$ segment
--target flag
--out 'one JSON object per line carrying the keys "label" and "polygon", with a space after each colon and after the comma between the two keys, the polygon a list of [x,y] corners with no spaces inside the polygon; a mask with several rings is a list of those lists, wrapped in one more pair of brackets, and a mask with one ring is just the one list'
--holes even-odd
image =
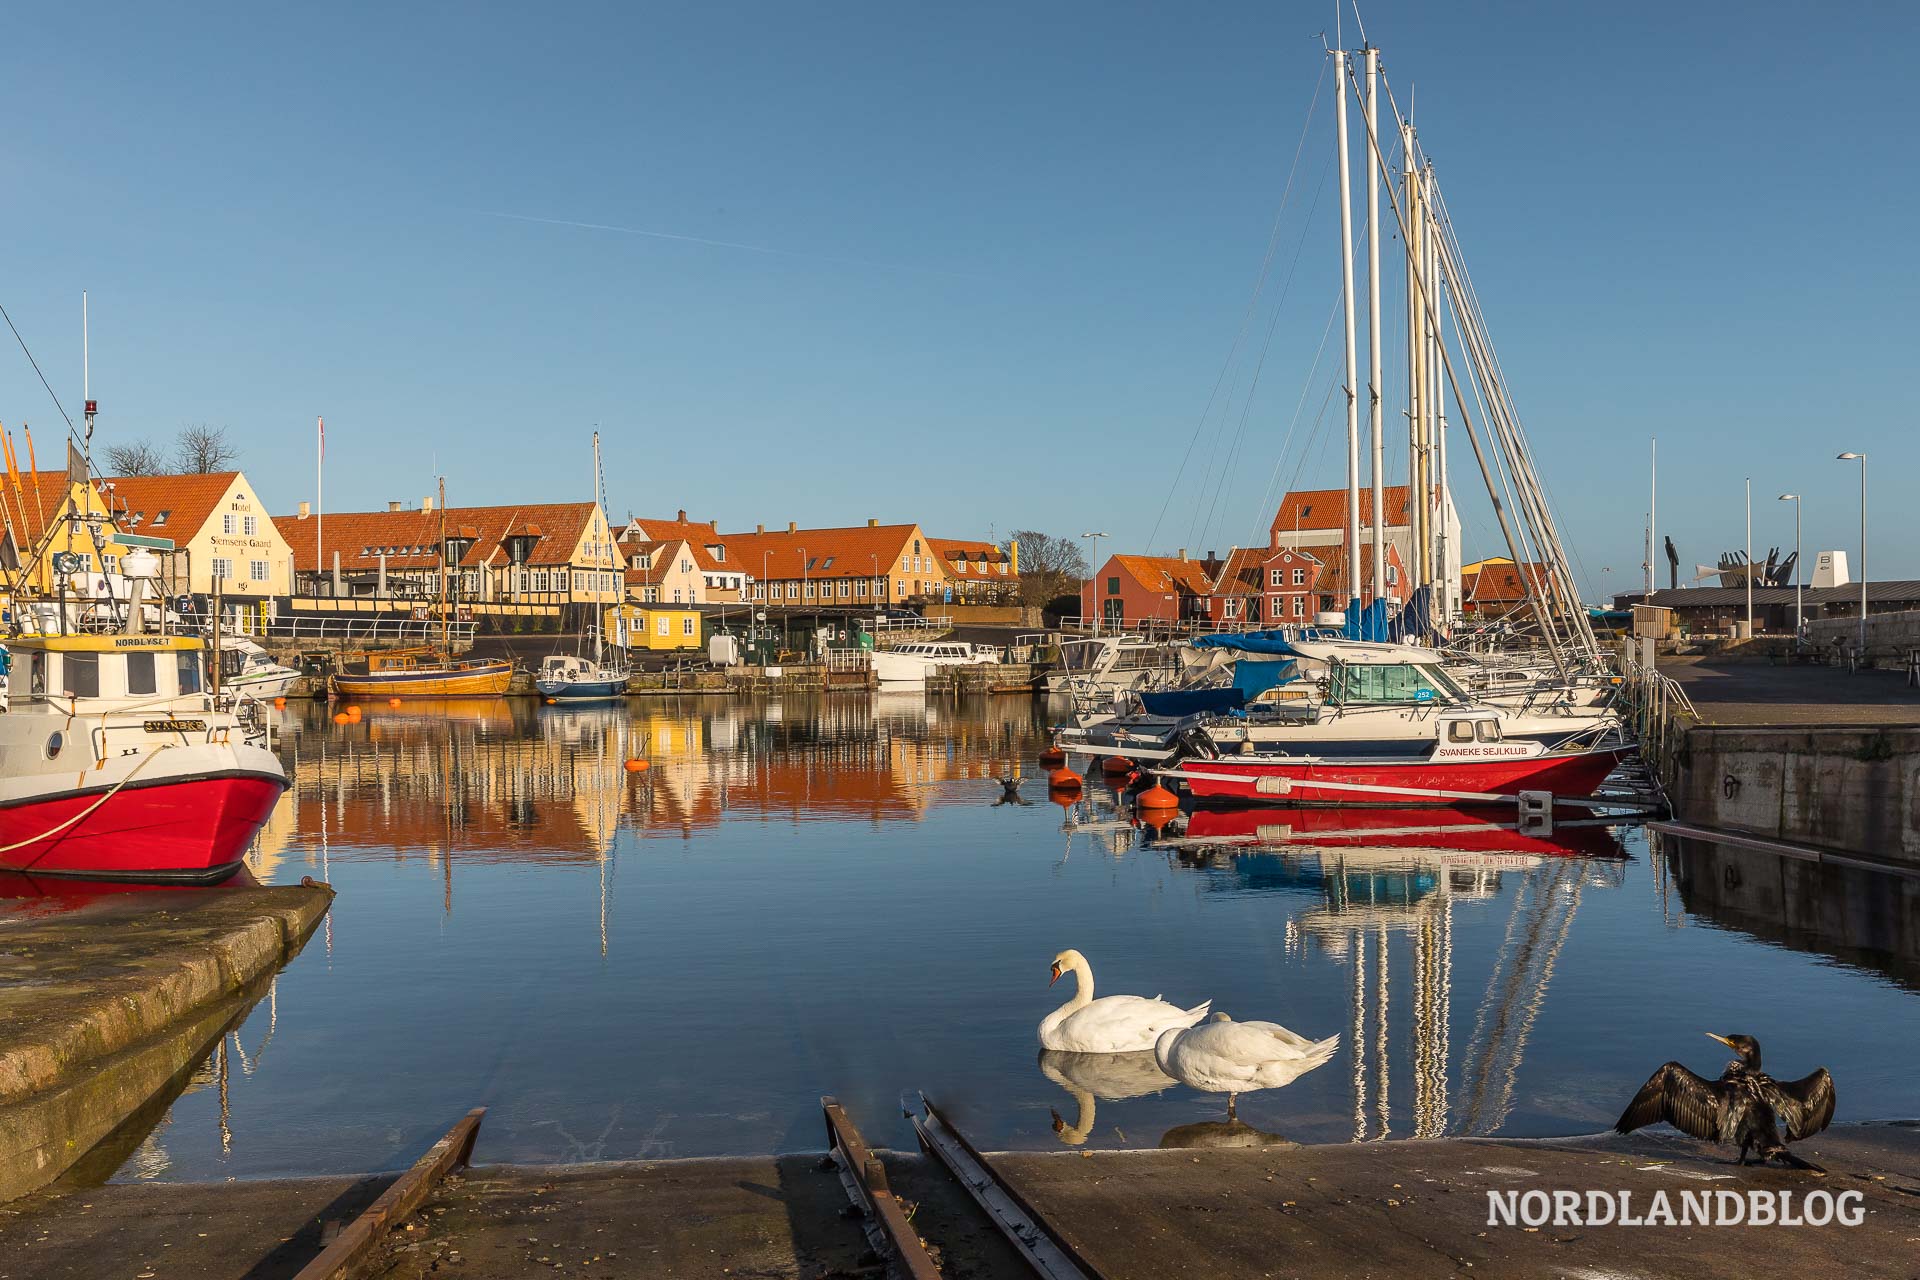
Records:
{"label": "flag", "polygon": [[322,461],[324,460],[324,417],[317,417],[318,441],[319,456]]}

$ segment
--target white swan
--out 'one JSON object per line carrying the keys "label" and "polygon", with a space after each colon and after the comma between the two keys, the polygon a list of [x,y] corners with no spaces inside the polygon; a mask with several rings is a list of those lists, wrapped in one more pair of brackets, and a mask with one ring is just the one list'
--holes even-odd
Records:
{"label": "white swan", "polygon": [[1260,1021],[1237,1023],[1223,1013],[1215,1016],[1215,1021],[1189,1029],[1174,1028],[1160,1034],[1155,1045],[1155,1060],[1160,1069],[1185,1085],[1204,1091],[1228,1093],[1228,1115],[1234,1116],[1234,1098],[1239,1093],[1282,1087],[1328,1061],[1339,1047],[1338,1034],[1314,1043],[1278,1024]]}
{"label": "white swan", "polygon": [[1125,1053],[1151,1051],[1164,1030],[1189,1028],[1206,1016],[1211,1001],[1186,1011],[1157,997],[1150,999],[1125,994],[1094,999],[1091,967],[1080,951],[1069,949],[1054,957],[1050,986],[1066,971],[1075,974],[1076,995],[1042,1021],[1037,1031],[1042,1048],[1079,1053]]}

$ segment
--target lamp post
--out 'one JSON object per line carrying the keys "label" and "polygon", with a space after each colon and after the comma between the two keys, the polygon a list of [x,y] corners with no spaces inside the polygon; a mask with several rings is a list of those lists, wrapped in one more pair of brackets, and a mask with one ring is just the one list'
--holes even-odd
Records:
{"label": "lamp post", "polygon": [[1838,454],[1836,460],[1857,461],[1860,466],[1860,564],[1859,568],[1861,593],[1860,604],[1859,644],[1860,657],[1864,659],[1867,647],[1867,616],[1868,608],[1867,585],[1866,544],[1866,454],[1862,452],[1849,451]]}
{"label": "lamp post", "polygon": [[1092,539],[1090,555],[1090,572],[1089,591],[1094,609],[1094,619],[1093,632],[1096,636],[1100,634],[1101,614],[1101,603],[1097,589],[1097,574],[1098,570],[1097,553],[1098,540],[1109,535],[1104,532],[1083,532],[1082,539]]}
{"label": "lamp post", "polygon": [[1795,631],[1796,649],[1803,624],[1803,618],[1800,557],[1801,551],[1801,495],[1788,493],[1779,495],[1778,501],[1792,501],[1795,505],[1795,550],[1794,559],[1796,622]]}
{"label": "lamp post", "polygon": [[1753,580],[1754,570],[1752,546],[1751,477],[1746,482],[1746,616],[1745,621],[1746,639],[1751,640],[1753,636]]}
{"label": "lamp post", "polygon": [[878,591],[883,602],[886,596],[883,583],[878,572],[877,559],[877,553],[870,553],[870,559],[873,569],[874,588]]}

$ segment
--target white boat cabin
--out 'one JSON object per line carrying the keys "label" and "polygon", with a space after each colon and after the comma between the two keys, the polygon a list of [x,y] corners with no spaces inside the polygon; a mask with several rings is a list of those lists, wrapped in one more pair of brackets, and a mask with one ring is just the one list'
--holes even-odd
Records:
{"label": "white boat cabin", "polygon": [[204,646],[198,639],[176,636],[126,636],[18,637],[11,640],[12,668],[8,685],[8,704],[11,712],[36,711],[70,714],[83,705],[88,712],[121,711],[163,706],[173,699],[206,694]]}

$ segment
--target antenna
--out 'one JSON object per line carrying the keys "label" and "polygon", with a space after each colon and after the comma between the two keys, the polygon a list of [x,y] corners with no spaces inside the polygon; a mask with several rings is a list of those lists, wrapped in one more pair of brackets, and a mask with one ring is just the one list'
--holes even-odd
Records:
{"label": "antenna", "polygon": [[94,429],[97,406],[90,394],[90,353],[87,292],[83,289],[83,414],[85,426],[83,441],[83,451],[90,457],[90,443]]}

